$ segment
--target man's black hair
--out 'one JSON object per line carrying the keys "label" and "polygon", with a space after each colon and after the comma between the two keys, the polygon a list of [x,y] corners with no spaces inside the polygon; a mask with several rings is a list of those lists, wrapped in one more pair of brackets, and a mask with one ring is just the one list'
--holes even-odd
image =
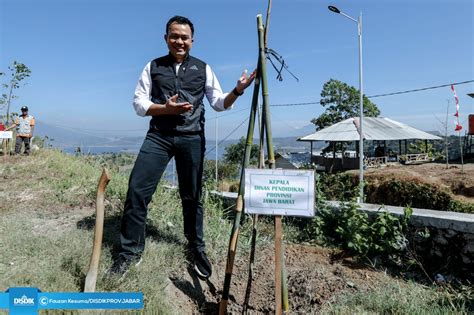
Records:
{"label": "man's black hair", "polygon": [[193,24],[188,18],[181,16],[172,16],[174,17],[170,18],[166,25],[166,34],[168,34],[168,32],[169,28],[172,23],[185,24],[189,25],[193,36],[194,34],[194,28]]}

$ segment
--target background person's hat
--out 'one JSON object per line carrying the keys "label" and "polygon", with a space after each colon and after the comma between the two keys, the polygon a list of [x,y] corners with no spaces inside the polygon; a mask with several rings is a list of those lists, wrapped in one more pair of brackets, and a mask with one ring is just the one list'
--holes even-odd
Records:
{"label": "background person's hat", "polygon": [[22,108],[21,106],[21,111],[28,111],[28,107],[27,106],[23,106]]}

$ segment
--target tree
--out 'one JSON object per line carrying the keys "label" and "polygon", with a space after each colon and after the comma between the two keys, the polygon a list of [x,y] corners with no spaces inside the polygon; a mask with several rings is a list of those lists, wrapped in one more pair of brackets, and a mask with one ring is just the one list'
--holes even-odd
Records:
{"label": "tree", "polygon": [[[224,161],[230,163],[240,164],[242,162],[244,155],[246,143],[246,139],[243,137],[241,137],[238,143],[229,145],[226,147],[224,155]],[[250,159],[250,164],[256,164],[258,158],[259,146],[254,144],[253,144],[251,148]]]}
{"label": "tree", "polygon": [[[324,84],[321,96],[320,104],[327,109],[318,117],[311,120],[312,123],[316,125],[316,130],[320,130],[331,125],[352,117],[359,117],[359,112],[360,94],[358,89],[340,81],[333,79],[331,79]],[[374,102],[373,104],[364,94],[363,99],[364,116],[369,117],[376,117],[381,113]]]}
{"label": "tree", "polygon": [[[30,76],[31,71],[25,64],[14,61],[8,68],[10,72],[10,78],[8,83],[1,84],[3,88],[9,92],[3,93],[0,99],[0,109],[7,108],[6,117],[6,124],[8,125],[10,117],[10,107],[12,99],[18,98],[13,94],[13,90],[19,88],[22,81]],[[4,73],[0,73],[0,76],[6,74]]]}

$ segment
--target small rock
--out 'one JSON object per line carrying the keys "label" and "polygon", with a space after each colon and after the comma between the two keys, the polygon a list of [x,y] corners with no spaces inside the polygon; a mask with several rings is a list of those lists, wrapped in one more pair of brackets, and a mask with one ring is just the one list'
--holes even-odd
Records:
{"label": "small rock", "polygon": [[437,236],[433,238],[433,241],[441,245],[447,245],[448,243],[448,242],[441,234],[437,234],[439,235],[435,235]]}
{"label": "small rock", "polygon": [[468,255],[461,254],[462,261],[464,264],[469,265],[473,263],[474,263],[474,260],[467,256]]}
{"label": "small rock", "polygon": [[352,281],[348,281],[346,282],[347,286],[348,286],[352,288],[356,286],[355,283],[351,282]]}
{"label": "small rock", "polygon": [[447,238],[451,238],[456,235],[457,235],[457,232],[454,230],[450,229],[446,229],[445,231],[444,229],[444,236]]}
{"label": "small rock", "polygon": [[440,284],[446,282],[446,280],[444,276],[440,274],[436,274],[434,278],[435,282],[438,284]]}
{"label": "small rock", "polygon": [[467,254],[473,254],[474,252],[474,243],[469,243],[463,248],[462,253]]}
{"label": "small rock", "polygon": [[473,241],[474,239],[474,234],[472,233],[465,233],[464,235],[464,239],[467,241]]}

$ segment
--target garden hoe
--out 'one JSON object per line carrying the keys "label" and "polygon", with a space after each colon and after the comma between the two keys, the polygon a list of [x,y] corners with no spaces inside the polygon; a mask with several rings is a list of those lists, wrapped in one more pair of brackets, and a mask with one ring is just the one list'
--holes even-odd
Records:
{"label": "garden hoe", "polygon": [[89,269],[87,273],[85,281],[84,292],[94,292],[96,287],[101,249],[103,236],[104,216],[104,195],[107,184],[111,180],[107,169],[104,167],[101,176],[99,180],[97,193],[96,206],[96,217],[94,231],[94,238],[92,252]]}

